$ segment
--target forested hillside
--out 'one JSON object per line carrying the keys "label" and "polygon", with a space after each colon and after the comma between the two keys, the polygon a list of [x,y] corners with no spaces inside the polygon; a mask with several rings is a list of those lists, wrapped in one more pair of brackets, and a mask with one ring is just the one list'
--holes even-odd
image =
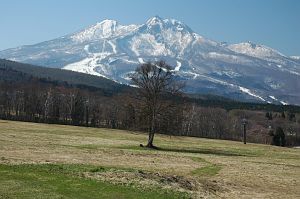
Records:
{"label": "forested hillside", "polygon": [[49,80],[53,82],[56,81],[62,83],[66,83],[78,86],[83,85],[103,89],[110,91],[117,92],[123,89],[128,88],[128,86],[117,83],[103,77],[91,75],[70,71],[59,69],[42,67],[10,61],[8,60],[0,59],[0,68],[2,71],[4,70],[8,71],[6,73],[10,71],[14,71],[14,73],[18,72],[19,73],[14,75],[10,74],[4,76],[4,73],[1,73],[1,77],[0,81],[6,80],[10,81],[21,80],[20,78],[26,78],[23,80],[27,80],[32,77],[41,79],[42,80]]}

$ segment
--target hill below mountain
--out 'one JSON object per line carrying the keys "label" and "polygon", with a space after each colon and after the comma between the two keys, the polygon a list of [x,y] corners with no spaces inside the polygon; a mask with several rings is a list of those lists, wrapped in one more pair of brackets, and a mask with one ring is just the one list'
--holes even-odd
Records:
{"label": "hill below mountain", "polygon": [[113,81],[106,78],[87,74],[81,73],[65,70],[54,68],[50,68],[37,66],[28,64],[24,64],[12,61],[0,59],[0,70],[3,70],[0,74],[0,81],[17,82],[21,82],[26,83],[32,78],[37,78],[41,79],[46,80],[53,83],[57,82],[60,83],[66,83],[70,85],[78,86],[91,87],[112,93],[117,92],[124,91],[127,89],[131,89],[131,87],[117,83]]}

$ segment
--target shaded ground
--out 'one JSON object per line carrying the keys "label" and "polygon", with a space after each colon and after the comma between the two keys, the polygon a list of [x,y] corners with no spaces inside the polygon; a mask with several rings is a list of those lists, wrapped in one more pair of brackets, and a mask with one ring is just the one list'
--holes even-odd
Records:
{"label": "shaded ground", "polygon": [[[86,181],[91,182],[97,187],[98,182],[112,187],[108,195],[124,188],[126,193],[118,198],[131,198],[136,196],[125,194],[133,192],[140,193],[146,197],[148,192],[153,195],[152,191],[159,190],[157,195],[183,198],[187,193],[190,197],[197,198],[298,198],[300,194],[300,150],[270,146],[253,144],[244,145],[238,142],[181,137],[173,137],[160,135],[155,137],[155,144],[159,146],[159,150],[149,150],[138,146],[146,141],[147,135],[139,133],[117,130],[78,127],[4,121],[0,121],[0,163],[2,175],[9,173],[16,167],[31,176],[33,166],[42,169],[50,167],[53,175],[64,179],[75,178],[75,184],[83,184],[83,188]],[[0,198],[18,198],[18,189],[4,189],[18,182],[17,177],[13,175],[5,180],[0,179]],[[54,188],[49,188],[49,193],[57,193]],[[53,169],[60,166],[64,172]],[[46,175],[43,182],[48,180]]]}

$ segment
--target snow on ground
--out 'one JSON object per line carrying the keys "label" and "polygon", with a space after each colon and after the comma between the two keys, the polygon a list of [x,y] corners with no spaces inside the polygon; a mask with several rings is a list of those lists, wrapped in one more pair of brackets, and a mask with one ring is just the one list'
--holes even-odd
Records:
{"label": "snow on ground", "polygon": [[199,76],[208,80],[212,82],[228,86],[235,88],[236,88],[242,92],[247,94],[253,97],[260,99],[262,101],[266,102],[266,100],[262,97],[254,93],[254,92],[247,88],[230,83],[225,81],[210,77],[202,74],[198,74],[193,72],[182,72],[189,75],[193,75],[193,79],[195,79],[199,77]]}
{"label": "snow on ground", "polygon": [[85,45],[84,47],[84,51],[88,54],[90,54],[89,49],[89,45]]}
{"label": "snow on ground", "polygon": [[105,77],[105,76],[95,71],[94,72],[94,67],[93,67],[89,64],[92,62],[93,58],[86,58],[78,62],[67,65],[62,69],[70,70],[72,71],[85,73],[93,75]]}
{"label": "snow on ground", "polygon": [[250,95],[251,96],[255,97],[263,101],[267,101],[265,99],[260,96],[259,96],[255,94],[251,91],[249,91],[251,90],[244,87],[240,86],[239,85],[239,90]]}
{"label": "snow on ground", "polygon": [[234,55],[218,53],[216,52],[210,52],[208,53],[203,55],[206,57],[212,59],[223,60],[224,62],[224,60],[229,63],[238,64],[250,64],[252,60],[246,59],[243,57]]}
{"label": "snow on ground", "polygon": [[280,57],[280,56],[284,57],[284,55],[276,50],[266,46],[252,43],[253,42],[245,42],[243,43],[233,44],[228,46],[229,49],[235,52],[239,53],[256,57],[261,58],[276,57]]}
{"label": "snow on ground", "polygon": [[289,56],[293,59],[300,60],[300,56]]}
{"label": "snow on ground", "polygon": [[106,72],[105,66],[104,68],[102,64],[98,64],[98,61],[103,59],[110,55],[109,53],[96,53],[91,56],[93,57],[89,57],[82,60],[81,61],[70,64],[67,65],[63,67],[63,69],[90,74],[92,75],[101,76],[107,78],[106,76],[94,70],[97,67],[101,67],[102,71],[105,72]]}
{"label": "snow on ground", "polygon": [[176,60],[177,64],[174,70],[175,71],[179,71],[182,65],[181,62],[177,61]]}
{"label": "snow on ground", "polygon": [[139,63],[142,63],[140,64],[147,63],[142,59],[144,58],[138,58]]}
{"label": "snow on ground", "polygon": [[287,71],[290,72],[292,74],[294,74],[300,76],[300,73],[293,71]]}
{"label": "snow on ground", "polygon": [[283,101],[281,101],[279,102],[283,105],[287,105],[289,104]]}
{"label": "snow on ground", "polygon": [[170,54],[168,49],[166,48],[165,44],[160,42],[156,40],[155,36],[148,33],[144,34],[140,34],[132,38],[131,42],[130,43],[132,51],[134,52],[136,56],[144,55],[161,56],[165,56],[169,54]]}
{"label": "snow on ground", "polygon": [[271,99],[279,101],[278,100],[278,99],[273,96],[269,96]]}
{"label": "snow on ground", "polygon": [[108,41],[108,42],[111,46],[113,50],[113,53],[116,54],[117,54],[116,46],[112,41]]}

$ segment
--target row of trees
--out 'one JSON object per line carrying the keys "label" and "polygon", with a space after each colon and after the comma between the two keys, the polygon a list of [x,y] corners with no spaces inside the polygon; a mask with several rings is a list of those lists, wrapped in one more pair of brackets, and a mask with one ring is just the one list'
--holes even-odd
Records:
{"label": "row of trees", "polygon": [[[96,89],[81,89],[67,85],[53,84],[35,79],[25,82],[14,83],[8,82],[4,82],[0,83],[0,117],[3,119],[77,125],[85,126],[113,128],[144,131],[150,133],[146,147],[154,147],[153,142],[155,133],[162,133],[172,135],[180,135],[211,138],[237,140],[241,140],[241,119],[246,116],[250,118],[257,118],[257,115],[252,115],[241,110],[227,111],[221,108],[202,107],[192,102],[182,100],[180,91],[183,86],[174,80],[169,66],[163,62],[142,64],[132,76],[133,83],[141,88],[134,93],[125,93],[113,94],[108,96],[103,94],[103,92]],[[263,143],[267,142],[268,131],[264,132],[259,132],[250,136],[249,141]],[[263,126],[267,129],[269,120],[263,116],[261,121],[248,123],[249,128],[255,130],[258,126]],[[289,126],[284,123],[282,125],[291,132],[297,132],[298,124],[294,122],[293,126]],[[273,118],[272,122],[277,122]]]}
{"label": "row of trees", "polygon": [[[238,136],[230,136],[228,123],[229,119],[225,110],[218,108],[207,108],[196,106],[198,105],[182,102],[178,103],[168,99],[160,100],[153,116],[153,109],[138,97],[128,94],[105,96],[97,93],[70,87],[53,86],[36,81],[24,84],[0,83],[0,115],[1,119],[7,119],[25,121],[76,125],[96,127],[114,128],[155,132],[173,135],[180,135],[204,137],[233,139],[237,139]],[[150,144],[154,139],[150,137]],[[153,117],[155,121],[153,125]]]}

